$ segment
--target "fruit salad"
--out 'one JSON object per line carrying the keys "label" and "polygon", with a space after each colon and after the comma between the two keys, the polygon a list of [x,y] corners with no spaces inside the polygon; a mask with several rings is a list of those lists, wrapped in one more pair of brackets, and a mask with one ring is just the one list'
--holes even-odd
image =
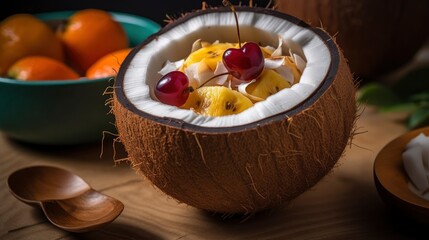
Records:
{"label": "fruit salad", "polygon": [[[274,94],[299,82],[301,75],[306,63],[299,55],[289,52],[286,56],[282,51],[283,40],[279,37],[278,47],[266,46],[260,46],[252,42],[246,43],[241,47],[238,43],[222,43],[218,41],[211,43],[198,39],[193,43],[191,53],[187,58],[176,61],[167,61],[159,72],[162,76],[155,90],[155,95],[161,102],[192,110],[197,113],[208,116],[221,116],[239,113],[249,108],[257,102],[262,101]],[[251,63],[246,66],[246,61]]]}

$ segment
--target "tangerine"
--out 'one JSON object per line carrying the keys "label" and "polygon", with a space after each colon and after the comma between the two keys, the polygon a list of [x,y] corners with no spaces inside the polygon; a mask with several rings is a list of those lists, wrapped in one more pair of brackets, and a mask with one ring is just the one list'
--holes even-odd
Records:
{"label": "tangerine", "polygon": [[109,12],[103,10],[90,8],[77,11],[69,18],[63,29],[58,32],[64,44],[66,53],[71,65],[76,69],[82,73],[85,73],[88,68],[100,58],[107,54],[117,50],[123,49],[128,47],[128,38],[124,29],[120,23],[115,20]]}
{"label": "tangerine", "polygon": [[20,59],[12,65],[9,69],[7,73],[8,77],[13,78],[19,80],[31,81],[52,80],[71,80],[80,78],[79,74],[77,73],[71,68],[64,63],[55,59],[43,56],[29,56]]}
{"label": "tangerine", "polygon": [[111,77],[115,77],[117,74],[122,63],[126,57],[130,52],[133,48],[125,48],[127,49],[122,49],[108,54],[104,56],[98,60],[89,68],[88,69],[86,73],[86,77],[90,79],[98,78]]}
{"label": "tangerine", "polygon": [[12,64],[23,57],[33,55],[42,55],[62,61],[64,60],[64,54],[61,41],[56,35],[54,30],[49,27],[47,23],[30,14],[21,13],[12,15],[0,22],[0,76],[5,75]]}

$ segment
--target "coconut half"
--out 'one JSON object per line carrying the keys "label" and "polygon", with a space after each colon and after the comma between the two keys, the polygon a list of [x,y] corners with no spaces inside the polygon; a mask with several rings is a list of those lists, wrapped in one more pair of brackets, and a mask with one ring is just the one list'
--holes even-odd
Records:
{"label": "coconut half", "polygon": [[169,24],[135,48],[122,64],[115,83],[113,107],[119,138],[126,148],[132,167],[165,193],[179,201],[201,209],[225,213],[252,213],[277,206],[291,200],[312,187],[332,169],[342,154],[352,134],[356,115],[355,84],[346,61],[334,40],[324,30],[311,27],[299,19],[271,9],[241,6],[236,8],[242,41],[251,41],[277,48],[279,36],[283,39],[282,49],[284,53],[291,52],[306,62],[300,82],[271,96],[239,114],[219,117],[210,117],[199,115],[190,110],[182,109],[159,102],[152,91],[161,76],[158,72],[166,62],[173,62],[186,58],[191,52],[193,43],[198,39],[210,42],[238,42],[234,16],[229,8],[214,8],[189,13]]}

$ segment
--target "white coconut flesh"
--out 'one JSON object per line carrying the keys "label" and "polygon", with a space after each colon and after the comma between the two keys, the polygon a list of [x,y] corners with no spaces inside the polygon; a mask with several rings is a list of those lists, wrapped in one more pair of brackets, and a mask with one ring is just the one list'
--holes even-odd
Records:
{"label": "white coconut flesh", "polygon": [[290,110],[295,108],[307,100],[321,85],[326,78],[330,69],[332,60],[330,51],[324,40],[313,31],[283,18],[252,11],[239,11],[238,18],[242,42],[251,41],[267,46],[278,47],[279,36],[283,40],[282,52],[296,54],[306,62],[299,82],[272,95],[265,100],[256,103],[242,113],[218,117],[211,117],[198,114],[191,110],[180,108],[162,103],[155,98],[153,91],[161,76],[159,72],[168,61],[172,62],[184,59],[191,53],[193,43],[198,39],[208,42],[218,41],[236,43],[237,35],[235,19],[232,12],[216,12],[204,14],[189,19],[161,33],[141,47],[130,60],[123,78],[123,91],[127,99],[136,109],[159,118],[177,119],[190,124],[205,127],[231,127],[243,125],[258,121]]}

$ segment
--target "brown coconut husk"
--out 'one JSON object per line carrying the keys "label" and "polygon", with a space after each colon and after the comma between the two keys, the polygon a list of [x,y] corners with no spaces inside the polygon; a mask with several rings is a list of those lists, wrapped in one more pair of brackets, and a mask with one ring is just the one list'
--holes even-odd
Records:
{"label": "brown coconut husk", "polygon": [[[331,51],[332,62],[330,70],[320,88],[307,100],[295,108],[257,122],[241,126],[224,128],[204,128],[173,119],[158,118],[138,110],[129,101],[122,91],[122,81],[129,61],[124,62],[115,84],[115,89],[112,104],[120,139],[125,146],[132,167],[165,193],[181,202],[201,209],[228,214],[250,214],[274,207],[290,201],[312,187],[333,169],[353,134],[357,109],[355,100],[356,86],[346,60],[333,39],[321,29],[311,29],[323,38]],[[287,15],[265,10],[252,9],[251,11],[260,11],[278,16],[287,17]],[[193,16],[189,14],[184,18]]]}

